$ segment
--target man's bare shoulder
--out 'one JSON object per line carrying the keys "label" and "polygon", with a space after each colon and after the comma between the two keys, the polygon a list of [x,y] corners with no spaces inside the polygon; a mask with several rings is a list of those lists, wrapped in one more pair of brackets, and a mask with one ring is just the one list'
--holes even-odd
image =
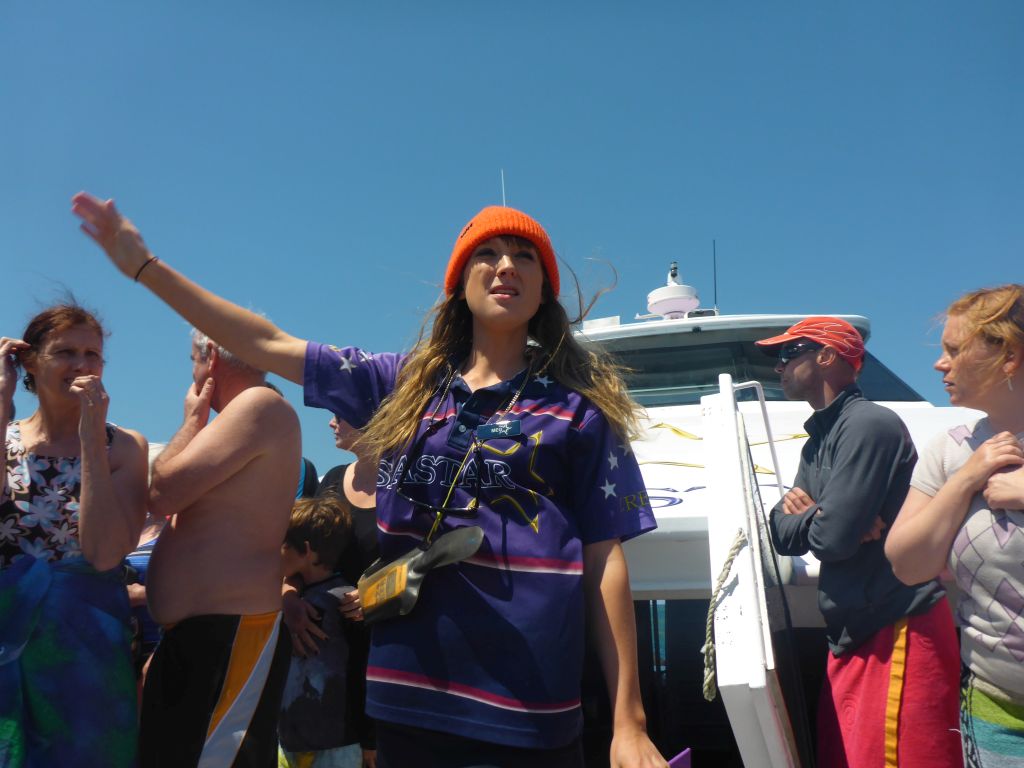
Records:
{"label": "man's bare shoulder", "polygon": [[217,418],[232,421],[243,419],[255,424],[257,419],[262,431],[271,426],[274,430],[299,429],[299,422],[295,409],[283,398],[268,388],[261,386],[253,386],[244,390],[231,400]]}

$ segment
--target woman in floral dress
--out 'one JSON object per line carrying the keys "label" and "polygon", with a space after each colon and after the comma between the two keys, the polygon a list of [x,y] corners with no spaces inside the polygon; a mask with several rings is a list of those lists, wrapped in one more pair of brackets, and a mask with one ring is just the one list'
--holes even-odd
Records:
{"label": "woman in floral dress", "polygon": [[[120,563],[138,539],[146,510],[146,441],[140,434],[106,423],[109,400],[102,383],[104,330],[94,316],[75,304],[50,307],[31,320],[21,339],[0,338],[0,427],[6,447],[6,462],[0,499],[0,768],[47,766],[78,768],[133,766],[136,758],[136,699],[129,645],[129,605]],[[23,368],[25,388],[38,396],[39,408],[25,420],[10,421],[18,369]]]}

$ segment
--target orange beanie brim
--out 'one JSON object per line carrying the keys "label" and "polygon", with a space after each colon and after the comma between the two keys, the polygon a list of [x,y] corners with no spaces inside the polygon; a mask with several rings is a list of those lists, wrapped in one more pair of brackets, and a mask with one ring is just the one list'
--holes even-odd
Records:
{"label": "orange beanie brim", "polygon": [[446,295],[451,296],[458,290],[467,261],[478,246],[493,237],[506,236],[517,236],[527,239],[536,247],[555,297],[559,295],[559,275],[554,252],[549,237],[541,225],[530,216],[513,208],[498,206],[489,206],[482,210],[468,222],[461,232],[455,243],[446,271],[444,286]]}

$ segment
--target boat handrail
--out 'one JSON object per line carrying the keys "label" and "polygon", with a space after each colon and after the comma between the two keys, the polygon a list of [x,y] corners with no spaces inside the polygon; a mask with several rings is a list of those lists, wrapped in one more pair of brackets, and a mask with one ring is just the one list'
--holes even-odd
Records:
{"label": "boat handrail", "polygon": [[[777,453],[766,406],[766,400],[762,383],[758,381],[750,381],[738,383],[731,383],[731,377],[728,377],[731,384],[732,394],[731,406],[735,409],[736,405],[735,393],[745,389],[754,389],[758,399],[766,432],[766,436],[771,455],[773,468],[776,478],[780,502],[785,494]],[[720,378],[720,390],[725,384],[723,379],[727,377],[723,374]]]}

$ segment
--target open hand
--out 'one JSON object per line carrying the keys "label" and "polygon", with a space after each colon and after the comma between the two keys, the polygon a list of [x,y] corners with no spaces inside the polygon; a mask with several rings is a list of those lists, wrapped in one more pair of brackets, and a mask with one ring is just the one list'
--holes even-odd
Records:
{"label": "open hand", "polygon": [[320,618],[317,609],[293,591],[286,594],[283,599],[282,619],[286,629],[290,632],[293,654],[304,658],[318,654],[319,650],[317,639],[327,639],[327,634],[315,622]]}
{"label": "open hand", "polygon": [[134,279],[140,269],[152,256],[135,226],[117,211],[113,200],[103,201],[86,192],[80,192],[72,198],[72,212],[83,221],[79,228],[100,245],[117,268],[125,275]]}

